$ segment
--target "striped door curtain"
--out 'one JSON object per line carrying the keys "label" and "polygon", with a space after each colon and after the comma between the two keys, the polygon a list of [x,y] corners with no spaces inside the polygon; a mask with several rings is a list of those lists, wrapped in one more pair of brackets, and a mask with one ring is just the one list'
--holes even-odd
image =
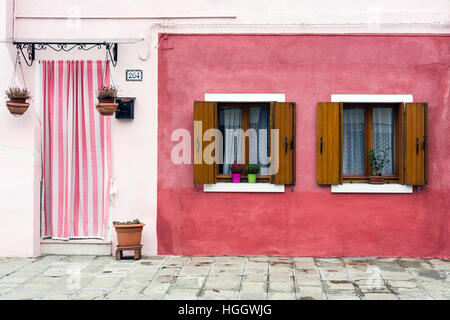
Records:
{"label": "striped door curtain", "polygon": [[90,238],[104,239],[107,230],[109,207],[109,192],[111,176],[111,119],[100,115],[94,107],[97,102],[96,91],[104,84],[109,86],[109,63],[102,61],[41,61],[38,67],[41,79],[41,94],[43,139],[42,140],[43,160],[42,237],[62,240]]}

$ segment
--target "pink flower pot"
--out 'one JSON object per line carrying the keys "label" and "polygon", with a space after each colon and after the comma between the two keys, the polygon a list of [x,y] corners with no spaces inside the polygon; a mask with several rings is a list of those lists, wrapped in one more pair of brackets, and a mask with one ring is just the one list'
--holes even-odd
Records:
{"label": "pink flower pot", "polygon": [[241,174],[239,173],[232,173],[232,182],[235,183],[240,183]]}

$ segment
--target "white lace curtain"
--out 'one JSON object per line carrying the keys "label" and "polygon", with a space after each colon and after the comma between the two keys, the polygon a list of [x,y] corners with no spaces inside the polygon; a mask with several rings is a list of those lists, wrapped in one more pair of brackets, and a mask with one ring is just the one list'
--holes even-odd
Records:
{"label": "white lace curtain", "polygon": [[365,151],[365,113],[363,108],[348,108],[344,109],[343,130],[343,175],[364,175],[365,171],[365,159],[364,155]]}
{"label": "white lace curtain", "polygon": [[224,155],[223,174],[231,174],[230,167],[235,161],[240,161],[241,157],[241,135],[239,129],[241,129],[242,117],[242,113],[240,108],[224,108],[220,110],[219,117],[224,134]]}
{"label": "white lace curtain", "polygon": [[270,152],[269,144],[270,134],[270,108],[262,108],[256,107],[254,108],[250,108],[250,129],[254,129],[254,135],[250,134],[249,158],[249,162],[253,164],[260,164],[260,174],[269,174],[270,164],[269,160]]}
{"label": "white lace curtain", "polygon": [[[270,150],[269,146],[270,132],[270,112],[269,108],[252,107],[250,111],[249,149],[249,162],[259,164],[261,168],[260,174],[269,174],[269,170],[270,164],[269,157]],[[221,130],[224,135],[224,160],[222,174],[231,174],[230,169],[231,164],[241,159],[242,148],[242,110],[239,108],[221,108],[219,112],[220,124]]]}
{"label": "white lace curtain", "polygon": [[[365,113],[364,108],[348,108],[344,109],[343,130],[343,171],[344,175],[365,175]],[[385,150],[387,153],[387,160],[389,161],[381,172],[384,175],[395,175],[395,120],[393,108],[373,108],[373,150]]]}
{"label": "white lace curtain", "polygon": [[[384,150],[387,152],[387,156],[386,160],[389,161],[381,171],[382,175],[393,175],[395,170],[394,171],[395,148],[395,131],[394,110],[391,108],[373,108],[373,150]],[[388,151],[387,148],[391,148]]]}

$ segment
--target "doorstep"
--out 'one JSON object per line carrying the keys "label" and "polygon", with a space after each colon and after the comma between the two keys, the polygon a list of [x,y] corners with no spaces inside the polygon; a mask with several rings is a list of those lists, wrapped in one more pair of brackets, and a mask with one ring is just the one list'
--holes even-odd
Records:
{"label": "doorstep", "polygon": [[61,240],[43,239],[40,243],[40,250],[41,254],[76,255],[111,255],[111,250],[112,242],[108,241],[93,239],[65,240]]}

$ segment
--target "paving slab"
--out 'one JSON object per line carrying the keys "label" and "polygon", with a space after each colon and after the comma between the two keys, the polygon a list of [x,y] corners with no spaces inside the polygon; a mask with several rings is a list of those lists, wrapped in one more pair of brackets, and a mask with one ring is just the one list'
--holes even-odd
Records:
{"label": "paving slab", "polygon": [[118,276],[99,276],[97,277],[96,277],[85,286],[87,288],[97,288],[95,289],[111,288],[115,287],[122,279],[122,277]]}
{"label": "paving slab", "polygon": [[319,277],[313,276],[296,276],[295,279],[296,284],[297,284],[300,286],[322,286],[322,281]]}
{"label": "paving slab", "polygon": [[329,300],[361,300],[361,299],[358,295],[354,294],[339,294],[335,293],[337,294],[327,294],[328,301]]}
{"label": "paving slab", "polygon": [[293,293],[294,291],[294,285],[293,281],[282,281],[284,282],[278,281],[270,281],[269,283],[268,281],[269,292],[273,293],[276,292],[286,292]]}
{"label": "paving slab", "polygon": [[258,281],[256,282],[263,281],[267,281],[268,279],[268,275],[263,273],[259,273],[255,274],[248,274],[244,276],[243,277],[244,281]]}
{"label": "paving slab", "polygon": [[271,300],[292,300],[296,299],[295,293],[291,292],[272,292],[268,294],[268,299]]}
{"label": "paving slab", "polygon": [[93,300],[102,299],[107,295],[107,291],[105,290],[91,290],[87,289],[89,290],[83,290],[77,294],[73,297],[74,299]]}
{"label": "paving slab", "polygon": [[366,300],[398,300],[397,296],[395,294],[391,293],[365,293],[363,299]]}
{"label": "paving slab", "polygon": [[269,278],[270,281],[293,281],[294,276],[292,274],[288,273],[270,273]]}
{"label": "paving slab", "polygon": [[187,289],[198,289],[202,288],[202,287],[205,282],[206,277],[200,276],[183,276],[176,278],[176,279],[173,284],[174,288]]}
{"label": "paving slab", "polygon": [[163,283],[155,281],[152,281],[144,290],[142,293],[145,295],[163,295],[167,292],[171,285],[171,283]]}
{"label": "paving slab", "polygon": [[355,289],[352,283],[353,282],[351,282],[347,280],[328,280],[324,282],[325,288],[325,289],[327,292],[336,291],[345,291],[349,290],[354,291]]}
{"label": "paving slab", "polygon": [[267,291],[267,282],[265,281],[251,281],[243,280],[241,286],[241,292],[251,292],[266,293]]}
{"label": "paving slab", "polygon": [[198,299],[198,296],[200,292],[200,289],[179,288],[171,288],[164,298],[166,300],[194,300]]}
{"label": "paving slab", "polygon": [[204,285],[205,289],[211,289],[232,290],[238,290],[242,279],[243,278],[239,276],[225,275],[214,275],[208,277]]}
{"label": "paving slab", "polygon": [[213,266],[210,271],[209,274],[218,275],[242,275],[243,273],[243,265],[241,268],[231,267]]}
{"label": "paving slab", "polygon": [[262,292],[244,291],[240,291],[239,299],[242,300],[266,300],[268,295],[266,292]]}
{"label": "paving slab", "polygon": [[416,281],[412,280],[389,280],[387,281],[389,285],[390,286],[396,288],[415,288],[419,285],[418,284]]}
{"label": "paving slab", "polygon": [[0,300],[31,300],[37,298],[42,292],[38,290],[20,289],[15,289],[4,295],[0,296]]}
{"label": "paving slab", "polygon": [[138,286],[139,287],[127,287],[125,288],[121,287],[114,289],[108,293],[106,297],[107,299],[112,300],[131,300],[135,298],[140,292],[143,288]]}
{"label": "paving slab", "polygon": [[179,274],[180,276],[191,275],[206,275],[209,273],[210,267],[204,267],[188,266],[184,266],[181,270]]}
{"label": "paving slab", "polygon": [[207,289],[209,290],[205,290],[200,294],[199,299],[202,300],[228,300],[237,299],[238,297],[238,292],[233,290],[227,290],[211,289]]}

